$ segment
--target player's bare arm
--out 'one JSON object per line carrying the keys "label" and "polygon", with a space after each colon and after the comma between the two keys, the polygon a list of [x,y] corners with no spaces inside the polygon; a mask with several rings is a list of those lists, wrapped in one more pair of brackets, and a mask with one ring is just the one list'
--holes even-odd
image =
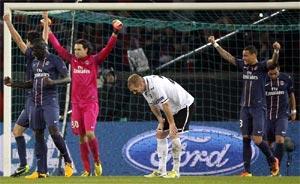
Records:
{"label": "player's bare arm", "polygon": [[23,41],[19,33],[17,32],[12,23],[10,20],[10,18],[9,14],[5,14],[3,17],[3,19],[7,26],[12,37],[12,38],[19,48],[23,54],[25,54],[27,47],[26,43]]}
{"label": "player's bare arm", "polygon": [[6,76],[5,78],[4,76],[4,84],[7,86],[15,88],[20,88],[27,89],[32,88],[33,83],[31,82],[33,81],[27,81],[23,82],[19,81],[13,81],[10,77]]}
{"label": "player's bare arm", "polygon": [[223,59],[227,60],[230,63],[234,65],[236,65],[235,57],[230,54],[230,53],[223,49],[220,45],[215,42],[215,40],[214,36],[210,36],[208,39],[208,43],[209,41],[216,49]]}
{"label": "player's bare arm", "polygon": [[294,121],[296,120],[296,113],[297,115],[296,106],[296,102],[294,93],[292,92],[289,96],[290,106],[291,112],[290,116],[291,114],[291,120]]}
{"label": "player's bare arm", "polygon": [[46,44],[48,44],[48,38],[49,30],[49,26],[51,23],[51,21],[48,17],[48,12],[46,11],[44,11],[42,15],[43,16],[43,20],[42,18],[41,22],[43,26],[43,32],[42,36],[44,41],[45,41]]}
{"label": "player's bare arm", "polygon": [[267,64],[269,65],[267,66],[272,65],[276,65],[278,64],[279,52],[279,51],[281,47],[279,43],[278,42],[274,42],[273,45],[273,49],[274,49],[272,57],[272,59],[268,60]]}
{"label": "player's bare arm", "polygon": [[169,124],[169,128],[170,132],[169,133],[171,137],[175,137],[177,133],[177,131],[178,131],[176,126],[175,124],[174,117],[171,110],[170,104],[168,102],[164,102],[166,103],[162,104],[163,110],[167,118]]}
{"label": "player's bare arm", "polygon": [[70,83],[71,81],[71,79],[69,75],[67,76],[66,76],[62,78],[55,80],[50,79],[49,77],[45,77],[44,80],[44,84],[47,86],[56,85]]}
{"label": "player's bare arm", "polygon": [[163,124],[165,120],[164,119],[162,116],[160,109],[153,105],[150,105],[150,108],[152,112],[155,116],[157,119],[159,124],[158,127],[159,129],[161,125],[163,128]]}

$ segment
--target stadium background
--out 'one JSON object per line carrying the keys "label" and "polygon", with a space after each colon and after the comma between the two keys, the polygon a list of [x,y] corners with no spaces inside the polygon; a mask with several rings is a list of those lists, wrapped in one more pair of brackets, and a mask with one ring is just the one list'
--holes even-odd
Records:
{"label": "stadium background", "polygon": [[[142,48],[147,56],[151,71],[145,72],[145,74],[155,73],[172,78],[189,91],[196,99],[197,108],[193,117],[193,125],[204,125],[214,127],[220,127],[238,132],[238,120],[240,91],[241,82],[238,80],[240,73],[236,72],[236,68],[223,61],[212,47],[203,50],[203,51],[163,69],[155,71],[157,67],[169,60],[206,44],[208,35],[212,34],[219,37],[237,29],[243,29],[243,31],[220,43],[224,48],[230,51],[232,55],[241,57],[242,50],[245,45],[253,44],[259,49],[259,58],[270,58],[272,53],[271,45],[275,40],[279,40],[283,47],[279,61],[283,71],[292,75],[295,81],[295,93],[297,100],[297,109],[299,113],[299,85],[300,81],[299,38],[299,11],[290,11],[264,22],[262,26],[248,26],[259,18],[258,14],[269,15],[275,11],[267,10],[265,11],[236,11],[166,12],[96,12],[76,11],[75,21],[74,39],[83,37],[91,41],[95,50],[101,49],[112,32],[110,23],[113,18],[120,18],[126,26],[125,30],[121,33],[116,47],[108,59],[101,67],[102,73],[99,73],[99,97],[101,109],[98,128],[101,144],[101,151],[109,155],[114,154],[122,148],[107,147],[106,143],[116,139],[119,135],[128,137],[124,141],[135,135],[154,128],[154,120],[144,99],[131,95],[126,87],[126,80],[130,72],[127,54],[128,49]],[[71,35],[72,13],[50,14],[54,21],[53,31],[64,46],[69,46],[71,42],[70,35]],[[17,23],[17,29],[25,38],[25,31],[35,28],[42,16],[26,15],[18,13],[13,16],[13,22]],[[13,79],[22,79],[24,75],[24,58],[13,43]],[[23,107],[24,97],[24,90],[13,90],[13,120],[16,119]],[[296,150],[294,154],[294,161],[291,168],[292,175],[300,175],[300,169],[294,166],[300,163],[299,146],[296,140]],[[112,67],[118,80],[110,85],[103,80],[103,73]],[[74,141],[74,137],[67,130],[66,141],[70,143],[69,147],[76,148],[77,141]],[[292,126],[290,137],[295,137],[300,133],[298,124]],[[65,88],[61,86],[60,91],[61,106],[64,106]],[[138,170],[131,173],[127,170],[122,173],[106,173],[116,175],[123,174],[142,174]],[[265,170],[263,166],[257,165],[257,173],[265,175]],[[117,127],[124,127],[116,132]],[[116,162],[124,161],[123,157]],[[70,153],[76,154],[76,149]],[[132,131],[136,128],[141,130]]]}

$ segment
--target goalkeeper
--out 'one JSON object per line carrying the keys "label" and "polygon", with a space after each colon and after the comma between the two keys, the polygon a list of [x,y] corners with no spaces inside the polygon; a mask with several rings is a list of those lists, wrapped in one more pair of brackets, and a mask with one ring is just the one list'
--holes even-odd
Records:
{"label": "goalkeeper", "polygon": [[49,35],[49,41],[57,52],[63,59],[71,64],[72,76],[72,82],[71,97],[72,109],[71,122],[72,130],[75,135],[79,135],[80,150],[82,163],[83,163],[84,170],[81,176],[91,176],[91,170],[89,160],[89,150],[91,150],[94,161],[94,173],[96,177],[102,175],[102,168],[98,149],[98,140],[97,140],[94,132],[96,127],[98,113],[99,113],[98,99],[97,82],[98,65],[102,64],[116,44],[117,40],[117,36],[123,25],[119,20],[113,20],[113,32],[106,46],[101,51],[94,55],[91,54],[92,52],[91,44],[85,39],[78,39],[74,45],[74,55],[70,54],[65,48],[63,48],[55,36],[50,30]]}

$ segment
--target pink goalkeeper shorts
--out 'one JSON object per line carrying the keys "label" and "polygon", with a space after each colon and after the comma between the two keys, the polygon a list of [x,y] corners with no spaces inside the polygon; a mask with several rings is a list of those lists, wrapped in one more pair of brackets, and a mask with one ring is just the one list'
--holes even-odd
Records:
{"label": "pink goalkeeper shorts", "polygon": [[86,132],[90,131],[94,131],[96,127],[97,119],[99,111],[99,108],[98,103],[94,102],[90,103],[80,104],[72,104],[72,108],[71,123],[72,132],[76,135],[81,135],[81,136],[86,134]]}

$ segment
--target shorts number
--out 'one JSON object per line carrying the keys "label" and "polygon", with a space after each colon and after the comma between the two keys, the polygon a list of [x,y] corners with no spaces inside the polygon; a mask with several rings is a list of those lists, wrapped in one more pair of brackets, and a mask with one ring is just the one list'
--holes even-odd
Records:
{"label": "shorts number", "polygon": [[71,121],[71,126],[74,130],[74,128],[79,128],[79,125],[78,121]]}
{"label": "shorts number", "polygon": [[240,120],[240,127],[244,126],[243,125],[243,120]]}

